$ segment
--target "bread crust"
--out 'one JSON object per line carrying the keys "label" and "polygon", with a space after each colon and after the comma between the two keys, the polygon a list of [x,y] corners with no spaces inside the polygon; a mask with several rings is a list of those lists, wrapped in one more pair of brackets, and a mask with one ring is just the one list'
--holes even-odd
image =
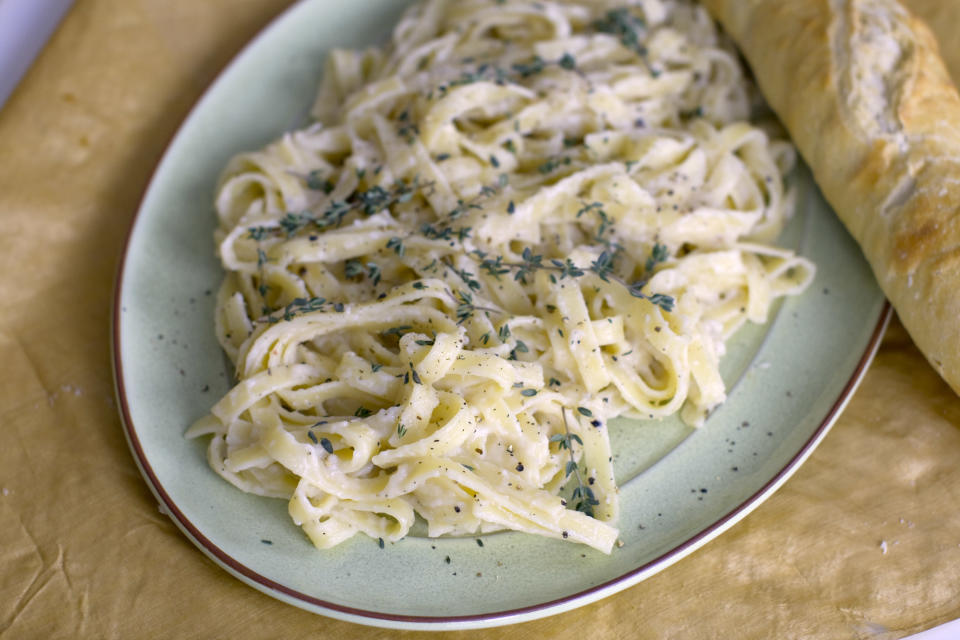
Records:
{"label": "bread crust", "polygon": [[956,37],[960,30],[960,3],[955,0],[900,0],[904,5],[931,28],[940,45],[940,52],[955,85],[960,86],[960,46],[956,46]]}
{"label": "bread crust", "polygon": [[960,98],[939,55],[937,43],[929,28],[894,0],[702,0],[738,44],[753,69],[762,93],[786,126],[824,194],[863,251],[880,284],[916,344],[951,387],[960,394]]}

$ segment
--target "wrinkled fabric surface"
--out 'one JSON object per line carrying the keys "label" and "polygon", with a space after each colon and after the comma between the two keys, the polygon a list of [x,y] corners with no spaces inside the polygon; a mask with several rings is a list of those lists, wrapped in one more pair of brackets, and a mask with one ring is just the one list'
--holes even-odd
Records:
{"label": "wrinkled fabric surface", "polygon": [[[290,3],[284,0],[79,0],[0,115],[0,320],[0,638],[418,638],[436,634],[375,629],[324,618],[276,601],[237,581],[206,558],[160,513],[127,448],[113,396],[109,339],[113,281],[126,231],[156,162],[187,111],[213,77],[247,40]],[[760,508],[717,540],[651,579],[597,603],[561,615],[509,627],[448,634],[468,638],[899,638],[960,616],[960,399],[935,375],[895,320],[864,382],[825,441],[792,479]],[[960,21],[960,11],[942,11],[933,0],[914,0],[922,13],[939,18],[938,32],[952,33],[946,20]]]}

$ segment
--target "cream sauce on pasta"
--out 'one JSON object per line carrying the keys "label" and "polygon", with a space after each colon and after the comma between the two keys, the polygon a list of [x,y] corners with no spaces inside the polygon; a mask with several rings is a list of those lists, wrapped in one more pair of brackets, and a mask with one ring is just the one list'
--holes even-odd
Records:
{"label": "cream sauce on pasta", "polygon": [[319,548],[329,548],[361,532],[390,542],[406,536],[418,513],[432,537],[508,529],[561,538],[609,552],[617,538],[618,499],[606,422],[617,415],[652,420],[677,413],[696,426],[726,397],[718,366],[726,339],[747,321],[764,322],[775,299],[803,291],[814,273],[808,260],[771,245],[791,213],[792,199],[782,179],[794,162],[793,147],[749,123],[751,93],[735,54],[700,6],[679,0],[565,2],[561,1],[427,0],[408,9],[386,47],[330,53],[309,126],[284,135],[261,151],[239,154],[225,169],[216,202],[218,252],[227,275],[217,297],[216,335],[236,367],[237,383],[187,435],[211,437],[207,458],[214,470],[243,491],[289,500],[290,515]]}

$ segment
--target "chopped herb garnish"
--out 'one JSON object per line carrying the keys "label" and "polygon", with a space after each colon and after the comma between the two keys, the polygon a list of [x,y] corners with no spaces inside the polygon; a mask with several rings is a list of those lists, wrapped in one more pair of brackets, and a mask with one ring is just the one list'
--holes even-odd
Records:
{"label": "chopped herb garnish", "polygon": [[412,329],[412,326],[408,325],[401,325],[399,326],[391,327],[383,332],[382,331],[383,335],[394,335],[401,336]]}
{"label": "chopped herb garnish", "polygon": [[347,278],[352,278],[361,276],[364,272],[364,268],[360,260],[354,259],[350,259],[345,262],[344,269],[344,273]]}
{"label": "chopped herb garnish", "polygon": [[397,134],[406,142],[412,145],[415,141],[420,132],[418,125],[414,123],[406,123],[397,129]]}
{"label": "chopped herb garnish", "polygon": [[526,63],[516,63],[511,66],[513,70],[520,74],[521,77],[525,78],[543,71],[545,67],[546,63],[540,56],[534,56],[530,62]]}
{"label": "chopped herb garnish", "polygon": [[[423,223],[420,228],[421,233],[429,239],[448,240],[452,238],[453,230],[449,227],[437,227],[429,223]],[[427,267],[428,270],[432,264]]]}
{"label": "chopped herb garnish", "polygon": [[571,164],[571,159],[568,155],[563,157],[553,157],[546,160],[545,162],[538,166],[538,171],[542,174],[548,174],[556,170],[561,166]]}
{"label": "chopped herb garnish", "polygon": [[397,237],[391,237],[388,241],[386,245],[386,249],[391,249],[399,256],[403,256],[405,253],[405,247],[403,242],[401,238]]}
{"label": "chopped herb garnish", "polygon": [[636,52],[641,56],[646,56],[647,50],[641,43],[640,32],[646,29],[646,24],[644,20],[632,14],[628,7],[609,10],[604,18],[595,22],[594,27],[597,31],[611,34],[619,37],[620,42],[626,47]]}
{"label": "chopped herb garnish", "polygon": [[248,228],[248,238],[258,241],[262,240],[270,235],[275,229],[270,227],[257,226],[259,227],[252,227]]}
{"label": "chopped herb garnish", "polygon": [[320,171],[314,170],[309,173],[306,179],[306,185],[309,189],[314,190],[322,191],[326,194],[330,194],[334,189],[334,184],[323,176]]}
{"label": "chopped herb garnish", "polygon": [[584,204],[584,206],[579,209],[576,215],[577,218],[579,218],[585,214],[596,209],[602,209],[604,203],[598,202],[591,202],[593,203]]}
{"label": "chopped herb garnish", "polygon": [[370,262],[366,264],[367,271],[367,275],[375,287],[379,283],[382,275],[378,264]]}

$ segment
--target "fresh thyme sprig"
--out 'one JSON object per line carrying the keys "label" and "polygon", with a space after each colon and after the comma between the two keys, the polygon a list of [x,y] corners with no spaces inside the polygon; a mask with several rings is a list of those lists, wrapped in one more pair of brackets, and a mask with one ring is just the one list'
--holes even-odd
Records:
{"label": "fresh thyme sprig", "polygon": [[569,453],[569,459],[565,466],[565,479],[573,475],[577,483],[571,494],[571,500],[579,500],[575,505],[575,510],[581,512],[590,517],[594,517],[593,507],[600,504],[591,488],[583,483],[578,464],[574,458],[573,443],[577,443],[583,448],[583,440],[577,435],[570,432],[566,417],[566,410],[561,411],[564,428],[564,434],[555,434],[548,439],[552,442],[556,442],[561,450],[566,449]]}
{"label": "fresh thyme sprig", "polygon": [[542,174],[547,174],[551,173],[562,166],[567,166],[571,164],[572,160],[571,156],[552,156],[537,167],[538,172]]}
{"label": "fresh thyme sprig", "polygon": [[329,302],[324,297],[314,297],[312,298],[296,298],[284,307],[283,315],[283,319],[287,321],[291,320],[295,315],[320,310]]}
{"label": "fresh thyme sprig", "polygon": [[358,259],[349,259],[345,262],[344,269],[344,273],[347,278],[352,278],[361,277],[365,275],[370,279],[371,283],[375,286],[379,283],[382,276],[381,268],[377,263],[371,262],[364,263]]}
{"label": "fresh thyme sprig", "polygon": [[576,58],[569,53],[565,53],[558,60],[547,60],[538,55],[534,55],[529,61],[515,63],[508,69],[489,63],[481,63],[472,71],[463,71],[461,75],[454,79],[439,85],[427,94],[427,98],[432,99],[436,94],[443,98],[452,88],[482,81],[492,82],[500,86],[504,85],[509,81],[528,78],[541,73],[552,66],[558,67],[568,71],[576,70]]}
{"label": "fresh thyme sprig", "polygon": [[466,201],[459,199],[457,206],[448,213],[448,219],[453,220],[460,217],[469,211],[475,209],[482,209],[482,202],[496,195],[508,186],[509,182],[509,177],[504,173],[499,174],[496,184],[489,185],[482,185],[476,196]]}
{"label": "fresh thyme sprig", "polygon": [[472,227],[460,227],[455,229],[449,226],[439,226],[428,223],[423,223],[419,230],[422,235],[429,239],[444,240],[448,241],[455,238],[461,242],[470,237]]}
{"label": "fresh thyme sprig", "polygon": [[409,144],[413,144],[420,132],[417,124],[410,121],[409,111],[405,110],[400,113],[397,119],[401,124],[396,133]]}
{"label": "fresh thyme sprig", "polygon": [[310,172],[305,179],[306,186],[311,190],[322,191],[326,194],[330,194],[334,190],[335,186],[332,181],[322,175],[322,172],[314,170]]}
{"label": "fresh thyme sprig", "polygon": [[516,268],[514,279],[526,285],[528,276],[541,269],[545,268],[542,262],[543,256],[535,253],[534,255],[530,247],[525,247],[521,254],[522,263],[507,265]]}
{"label": "fresh thyme sprig", "polygon": [[[451,223],[460,218],[472,210],[478,210],[483,208],[482,202],[494,196],[508,185],[508,178],[506,174],[500,174],[495,185],[483,185],[475,197],[467,200],[458,199],[456,206],[447,213],[446,218],[434,223],[425,222],[421,224],[418,230],[420,234],[429,239],[447,241],[457,240],[462,243],[470,237],[472,230],[470,226],[453,227]],[[392,248],[401,256],[403,249],[402,239],[392,237],[386,248]]]}
{"label": "fresh thyme sprig", "polygon": [[278,226],[254,226],[247,229],[249,238],[259,241],[281,233],[285,234],[288,239],[308,227],[324,230],[339,227],[350,213],[358,211],[368,216],[372,215],[393,205],[410,201],[417,192],[431,187],[433,183],[421,183],[416,177],[412,181],[398,180],[389,190],[377,184],[365,190],[354,191],[346,200],[334,200],[319,214],[309,211],[286,213],[278,222]]}
{"label": "fresh thyme sprig", "polygon": [[[616,282],[622,285],[631,296],[647,300],[667,312],[672,312],[676,300],[671,296],[662,293],[646,294],[642,289],[649,283],[646,278],[629,283],[614,272],[617,250],[605,250],[585,268],[579,267],[569,257],[564,260],[552,259],[546,264],[542,255],[533,253],[528,246],[521,253],[521,263],[504,262],[502,255],[492,259],[481,252],[480,268],[495,279],[512,271],[516,280],[526,285],[528,277],[540,270],[552,270],[551,280],[556,283],[558,273],[560,279],[581,277],[588,272],[593,273],[606,282]],[[670,256],[666,246],[656,242],[645,264],[645,276],[649,276],[657,264],[665,261]],[[476,287],[470,287],[479,290],[480,286],[478,282]]]}
{"label": "fresh thyme sprig", "polygon": [[[308,298],[298,297],[284,307],[280,316],[274,315],[268,315],[256,321],[274,324],[282,320],[289,321],[299,314],[316,311],[324,310],[327,305],[331,305],[335,310],[342,311],[344,307],[342,303],[331,303],[323,297],[316,297]],[[266,309],[266,313],[273,313]]]}
{"label": "fresh thyme sprig", "polygon": [[585,203],[577,213],[575,218],[579,218],[588,213],[594,212],[598,220],[598,224],[594,232],[593,241],[609,248],[618,248],[606,236],[607,232],[613,230],[613,221],[606,212],[601,202]]}
{"label": "fresh thyme sprig", "polygon": [[458,290],[455,295],[451,294],[458,305],[455,312],[457,320],[457,324],[461,324],[472,318],[475,312],[480,311],[491,313],[502,313],[500,309],[495,309],[490,307],[478,306],[474,303],[473,295],[468,291]]}
{"label": "fresh thyme sprig", "polygon": [[595,260],[593,260],[588,268],[588,270],[594,273],[602,280],[606,282],[610,281],[611,277],[617,279],[613,272],[614,266],[615,253],[608,250],[603,250]]}
{"label": "fresh thyme sprig", "polygon": [[[257,242],[257,275],[258,285],[257,289],[261,297],[265,299],[270,286],[266,284],[265,270],[264,269],[265,265],[269,260],[262,248],[259,239]],[[263,313],[268,313],[269,310],[264,301],[263,309]]]}
{"label": "fresh thyme sprig", "polygon": [[[520,262],[506,262],[503,256],[490,256],[478,249],[467,252],[479,260],[479,269],[496,279],[513,271],[515,280],[527,285],[529,277],[539,270],[552,270],[551,281],[556,282],[559,273],[559,279],[580,277],[591,271],[606,282],[614,281],[619,283],[634,297],[645,299],[668,312],[673,310],[675,301],[671,296],[659,293],[647,294],[643,292],[647,279],[629,282],[616,275],[613,264],[622,248],[607,236],[613,227],[613,221],[605,211],[601,202],[584,203],[576,215],[577,219],[592,212],[599,220],[592,240],[606,248],[587,268],[576,265],[569,257],[564,260],[552,259],[548,263],[544,262],[544,256],[534,253],[528,246],[523,249]],[[420,233],[428,238],[451,241],[455,238],[462,242],[470,235],[471,227],[456,229],[444,223],[435,224],[425,223],[420,226]],[[478,201],[492,196],[507,185],[502,175],[496,187],[488,185],[483,186],[478,195],[469,201],[459,200],[456,208],[450,212],[449,219],[456,219],[469,210],[482,208]],[[670,257],[666,245],[656,243],[646,261],[644,275],[648,277],[656,266]],[[483,286],[472,274],[463,269],[456,269],[448,262],[444,262],[472,291],[479,291]]]}
{"label": "fresh thyme sprig", "polygon": [[476,309],[473,303],[473,299],[472,294],[467,291],[460,290],[458,291],[456,300],[459,304],[456,310],[457,324],[462,324],[472,317]]}
{"label": "fresh thyme sprig", "polygon": [[[643,298],[660,307],[667,312],[671,312],[674,308],[675,302],[674,298],[665,294],[655,293],[650,295],[643,293],[642,289],[646,286],[648,280],[644,279],[632,283],[628,288],[629,293],[634,297]],[[669,258],[669,251],[665,244],[655,243],[644,265],[645,271],[645,276],[649,277],[653,272],[657,264],[664,262]]]}

